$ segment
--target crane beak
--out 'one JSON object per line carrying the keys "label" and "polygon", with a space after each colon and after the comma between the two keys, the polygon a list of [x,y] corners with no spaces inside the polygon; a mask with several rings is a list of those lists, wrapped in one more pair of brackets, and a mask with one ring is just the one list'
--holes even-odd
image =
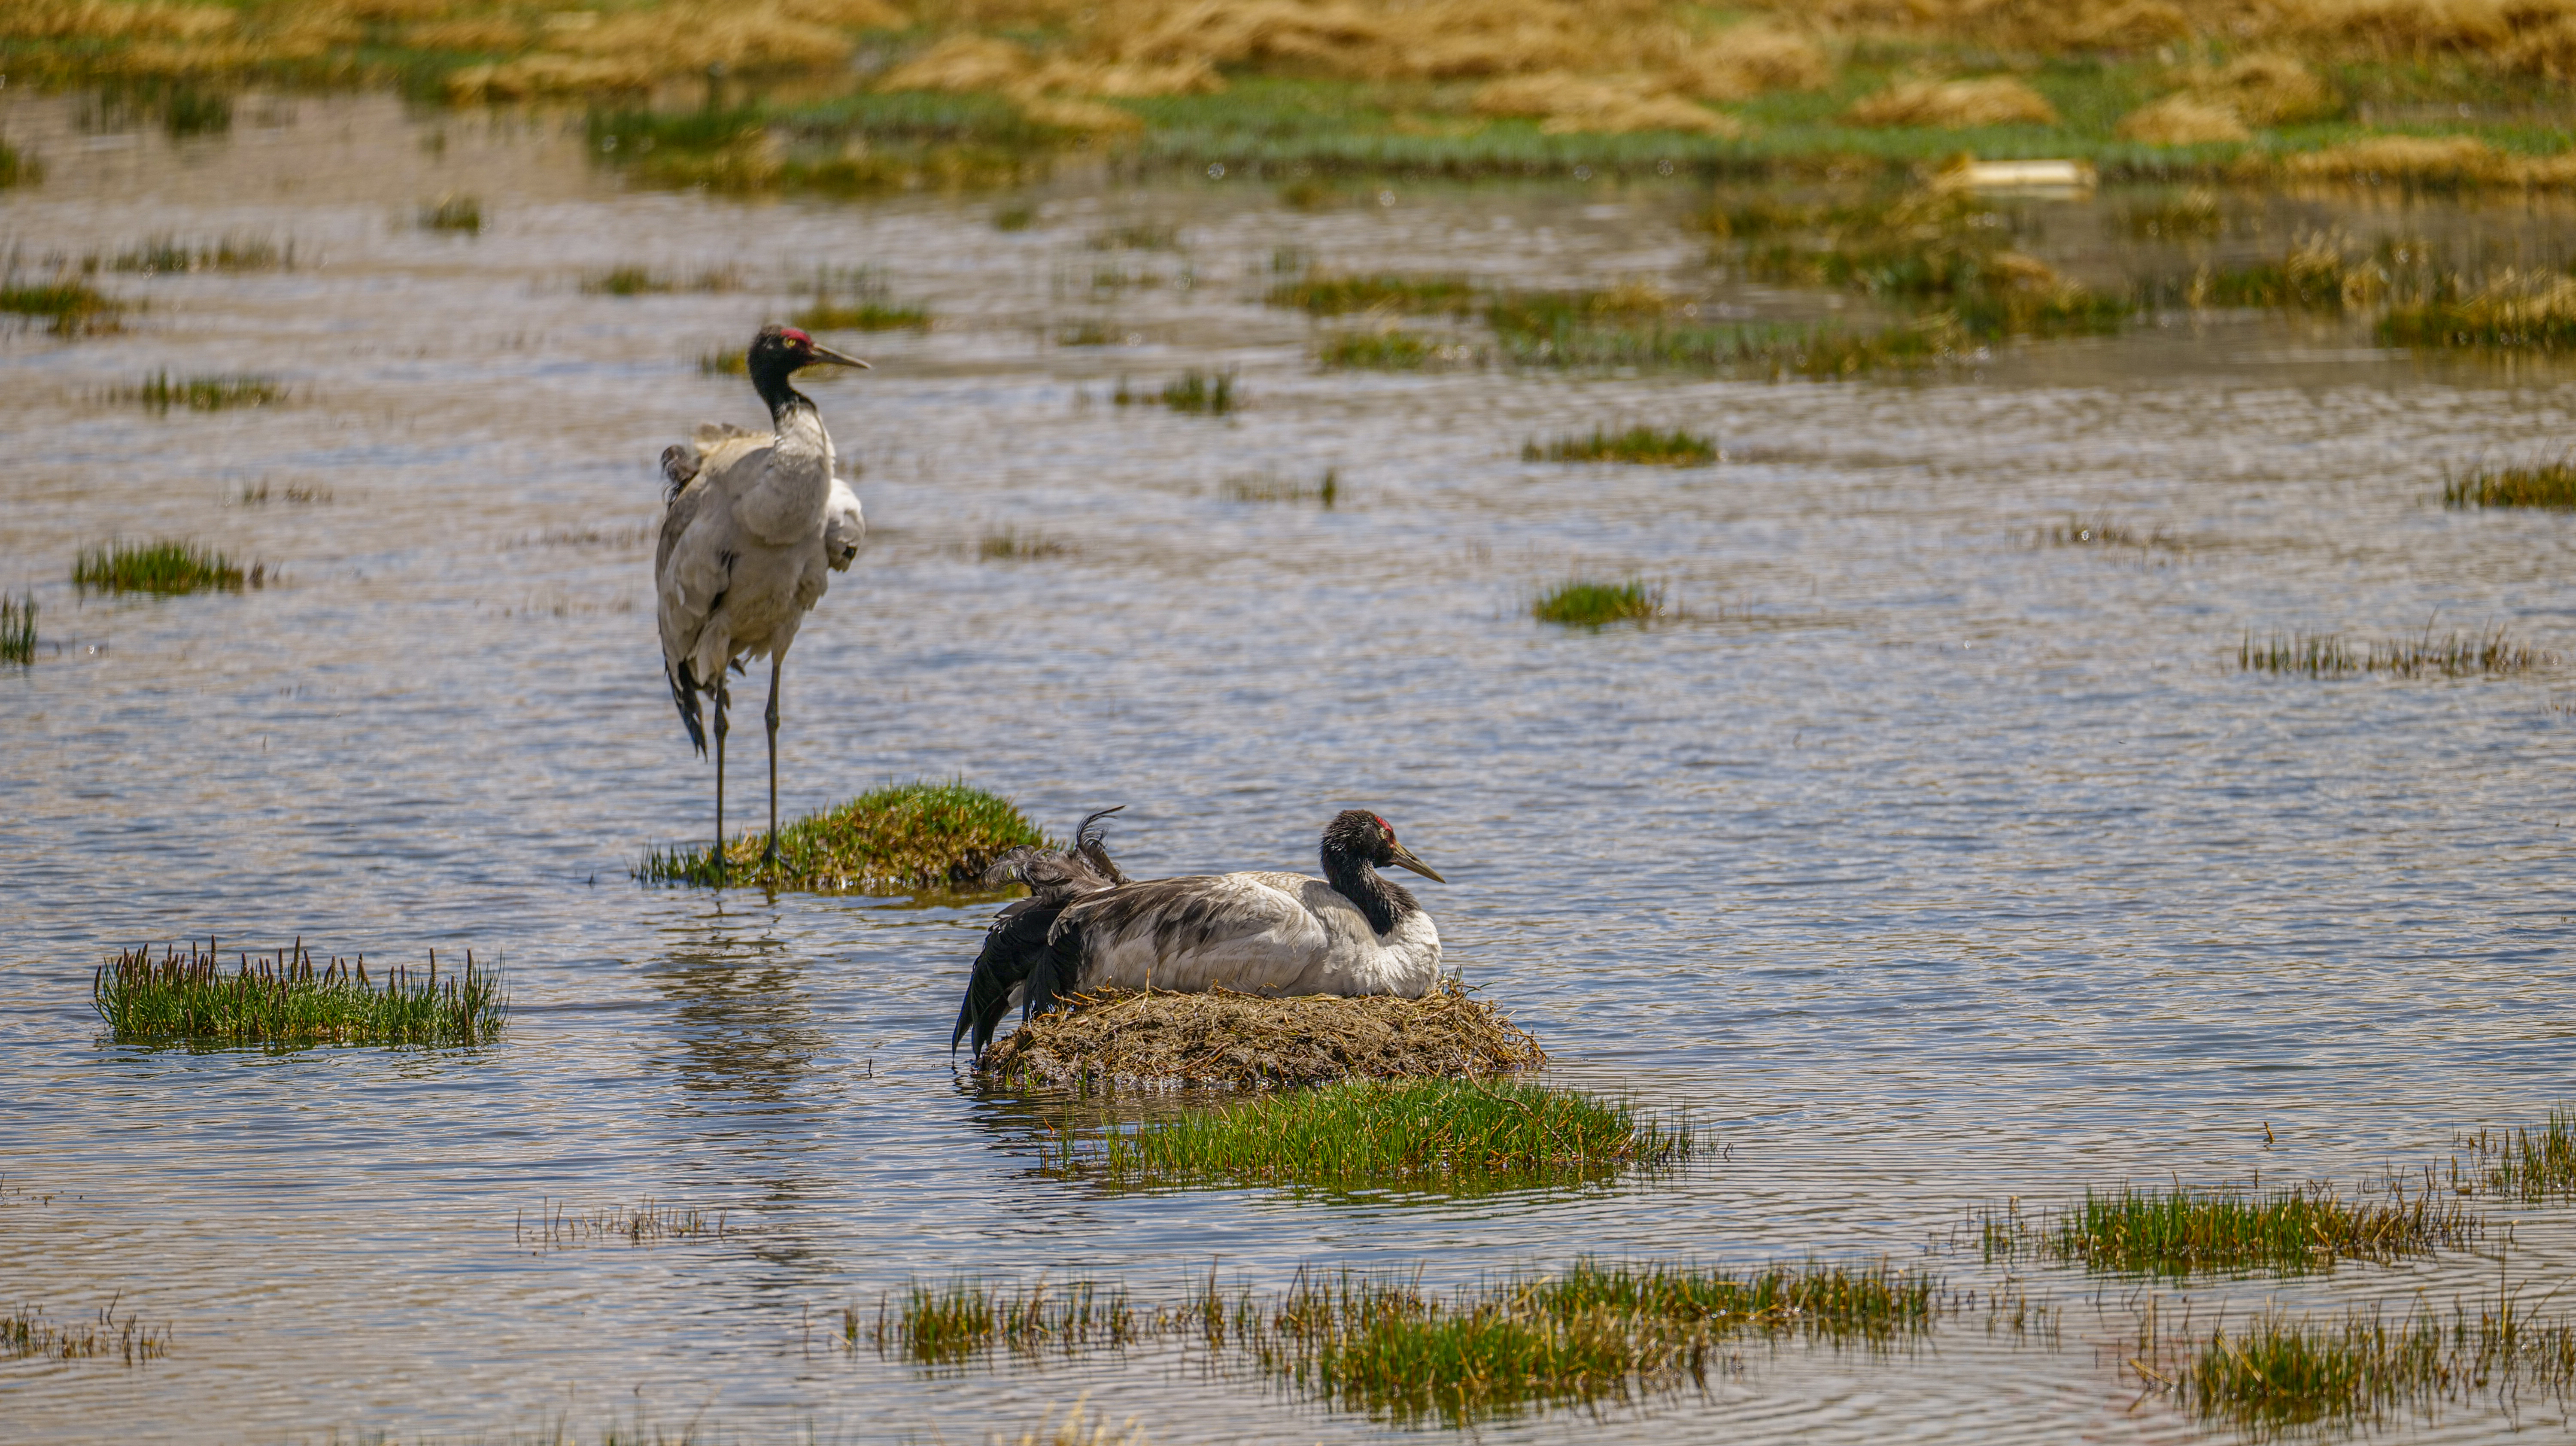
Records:
{"label": "crane beak", "polygon": [[1406,847],[1399,843],[1393,845],[1390,863],[1438,882],[1446,882],[1442,876],[1418,858]]}
{"label": "crane beak", "polygon": [[872,369],[869,362],[845,354],[819,344],[813,346],[811,363],[828,363],[865,369]]}

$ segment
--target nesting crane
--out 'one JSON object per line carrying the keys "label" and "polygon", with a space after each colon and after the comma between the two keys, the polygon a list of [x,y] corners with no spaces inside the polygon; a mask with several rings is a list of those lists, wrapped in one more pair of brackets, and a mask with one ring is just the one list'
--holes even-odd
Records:
{"label": "nesting crane", "polygon": [[765,435],[718,423],[700,425],[690,442],[672,445],[661,455],[669,490],[655,560],[657,616],[669,689],[691,741],[703,757],[709,745],[699,697],[711,694],[717,790],[715,861],[720,876],[724,868],[724,756],[729,698],[725,675],[764,655],[773,664],[765,716],[769,771],[769,838],[764,860],[775,861],[777,846],[777,740],[783,659],[805,617],[827,590],[827,572],[847,569],[865,529],[857,499],[837,475],[832,443],[813,403],[789,384],[794,372],[819,363],[867,368],[869,363],[822,346],[803,330],[772,324],[761,329],[747,351],[747,372],[774,425]]}

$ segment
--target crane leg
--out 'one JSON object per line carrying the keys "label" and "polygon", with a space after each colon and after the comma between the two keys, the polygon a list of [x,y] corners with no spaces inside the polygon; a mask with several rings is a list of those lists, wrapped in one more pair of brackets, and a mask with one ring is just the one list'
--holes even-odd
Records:
{"label": "crane leg", "polygon": [[728,693],[721,668],[718,673],[714,690],[713,727],[716,774],[716,814],[715,871],[720,883],[726,874],[725,839],[723,816],[724,786],[724,748],[728,727],[727,713]]}
{"label": "crane leg", "polygon": [[768,755],[769,811],[769,835],[764,860],[766,864],[775,865],[777,858],[777,740],[780,717],[779,707],[783,651],[772,656],[773,667],[765,716]]}

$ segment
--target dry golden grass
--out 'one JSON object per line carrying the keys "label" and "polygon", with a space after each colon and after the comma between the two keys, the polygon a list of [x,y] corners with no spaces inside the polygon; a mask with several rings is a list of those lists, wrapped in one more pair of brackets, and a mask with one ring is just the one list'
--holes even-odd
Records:
{"label": "dry golden grass", "polygon": [[1674,58],[1666,73],[1673,88],[1700,100],[1724,102],[1749,99],[1771,91],[1796,91],[1820,88],[1831,82],[1835,68],[1823,49],[1809,37],[1766,25],[1745,25],[1687,44]]}
{"label": "dry golden grass", "polygon": [[2143,106],[2121,119],[2115,131],[2120,138],[2149,144],[2174,146],[2250,140],[2252,133],[2234,109],[2179,92]]}
{"label": "dry golden grass", "polygon": [[2296,57],[2268,53],[2243,57],[2195,84],[2193,90],[2205,100],[2226,105],[2250,125],[2269,126],[2330,117],[2342,110],[2343,102],[2333,89]]}
{"label": "dry golden grass", "polygon": [[1643,76],[1592,78],[1553,72],[1491,81],[1474,93],[1473,108],[1482,115],[1539,118],[1544,133],[1625,133],[1654,130],[1671,130],[1723,135],[1741,134],[1742,124],[1680,96],[1661,91],[1656,83]]}
{"label": "dry golden grass", "polygon": [[2289,157],[2281,162],[2282,172],[2291,178],[2432,187],[2520,187],[2536,190],[2576,189],[2576,152],[2538,157],[2507,153],[2472,137],[2383,136]]}
{"label": "dry golden grass", "polygon": [[1844,115],[1853,124],[1872,127],[1921,127],[1954,129],[2009,124],[2057,124],[2059,116],[2047,99],[2018,79],[2000,76],[1956,81],[1899,81],[1854,103]]}
{"label": "dry golden grass", "polygon": [[1103,993],[1071,1011],[1040,1015],[988,1051],[978,1066],[990,1076],[1019,1083],[1168,1083],[1285,1086],[1363,1079],[1496,1076],[1542,1067],[1547,1059],[1535,1039],[1452,982],[1424,998],[1307,996],[1274,999],[1235,993]]}

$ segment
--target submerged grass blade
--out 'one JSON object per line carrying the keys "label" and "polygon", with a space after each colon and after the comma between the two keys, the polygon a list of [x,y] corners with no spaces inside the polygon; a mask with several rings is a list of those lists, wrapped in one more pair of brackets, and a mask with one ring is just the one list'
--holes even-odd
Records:
{"label": "submerged grass blade", "polygon": [[711,846],[649,851],[632,872],[643,882],[746,886],[813,891],[902,892],[974,888],[994,859],[1013,846],[1044,843],[1043,835],[1005,798],[954,780],[893,785],[870,792],[837,807],[780,826],[776,863],[765,863],[766,831],[749,832],[731,840],[721,861]]}
{"label": "submerged grass blade", "polygon": [[2509,676],[2555,665],[2556,655],[2518,642],[2501,623],[2473,632],[2435,633],[2430,623],[2421,634],[2354,645],[2335,633],[2244,634],[2236,660],[2240,671],[2328,679],[2383,673],[2400,678]]}
{"label": "submerged grass blade", "polygon": [[266,957],[242,953],[234,973],[224,973],[212,942],[183,956],[171,946],[156,960],[145,947],[120,953],[94,972],[93,1006],[119,1043],[471,1045],[490,1041],[507,1018],[506,992],[496,972],[476,965],[469,950],[462,970],[450,967],[442,978],[433,950],[426,972],[395,966],[372,980],[363,960],[332,959],[318,969],[300,944]]}
{"label": "submerged grass blade", "polygon": [[35,655],[37,608],[36,600],[30,594],[19,597],[0,596],[0,663],[32,664]]}

